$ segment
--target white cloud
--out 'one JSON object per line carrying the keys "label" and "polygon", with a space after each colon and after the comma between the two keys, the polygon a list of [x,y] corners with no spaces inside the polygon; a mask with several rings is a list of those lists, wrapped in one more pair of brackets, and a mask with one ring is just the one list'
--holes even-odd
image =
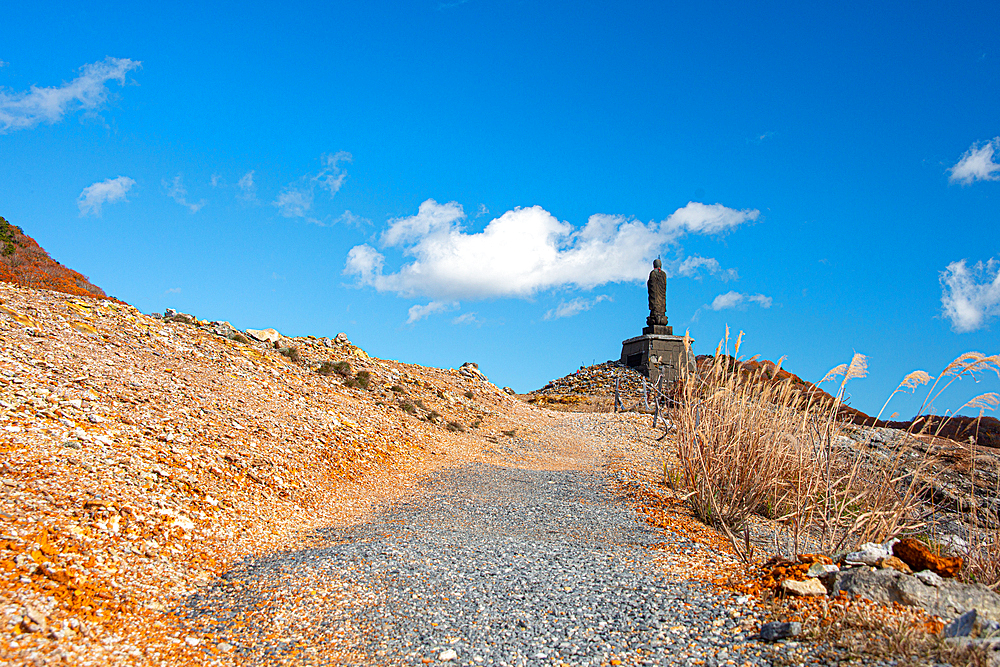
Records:
{"label": "white cloud", "polygon": [[950,263],[940,275],[940,283],[942,287],[942,306],[944,316],[951,321],[953,330],[957,332],[971,332],[984,327],[990,318],[1000,316],[1000,261],[992,257],[986,262],[977,262],[970,270],[965,259]]}
{"label": "white cloud", "polygon": [[997,137],[981,146],[977,143],[972,145],[969,150],[964,153],[959,162],[949,169],[951,173],[948,181],[968,185],[977,180],[1000,180],[1000,165],[993,160],[995,151],[1000,150],[1000,137]]}
{"label": "white cloud", "polygon": [[573,316],[581,312],[589,310],[602,301],[612,301],[611,297],[607,295],[599,295],[592,299],[581,297],[576,298],[569,301],[563,301],[555,308],[550,310],[545,314],[544,319],[549,320]]}
{"label": "white cloud", "polygon": [[183,178],[182,174],[178,174],[173,180],[169,182],[164,179],[160,182],[166,190],[168,195],[177,203],[189,209],[192,214],[196,213],[208,203],[203,199],[195,203],[189,203],[187,200],[187,191],[183,183]]}
{"label": "white cloud", "polygon": [[675,273],[680,276],[700,278],[698,271],[703,267],[711,274],[724,282],[731,280],[739,279],[738,272],[732,268],[723,270],[717,260],[713,258],[706,258],[694,255],[684,259],[676,266]]}
{"label": "white cloud", "polygon": [[451,322],[454,325],[470,325],[474,324],[479,325],[483,323],[477,316],[477,312],[476,311],[465,313],[454,318]]}
{"label": "white cloud", "polygon": [[321,158],[321,169],[315,174],[307,174],[296,181],[285,186],[274,203],[283,217],[307,217],[313,206],[315,195],[315,190],[317,186],[328,191],[331,198],[339,191],[347,177],[346,172],[340,167],[339,162],[352,162],[352,155],[344,150],[331,155],[325,153]]}
{"label": "white cloud", "polygon": [[734,308],[745,307],[746,303],[757,303],[761,308],[768,309],[773,305],[773,298],[760,294],[745,294],[733,291],[718,295],[713,301],[712,304],[707,307],[715,311]]}
{"label": "white cloud", "polygon": [[178,294],[182,292],[182,288],[176,287],[172,288],[170,288],[165,291],[164,294]]}
{"label": "white cloud", "polygon": [[414,305],[408,311],[408,315],[407,324],[411,324],[423,319],[433,314],[444,312],[455,309],[459,307],[459,303],[455,302],[432,301],[425,305]]}
{"label": "white cloud", "polygon": [[247,202],[257,202],[257,192],[254,180],[254,175],[255,171],[251,170],[245,174],[238,180],[237,185],[240,191],[237,196],[240,199]]}
{"label": "white cloud", "polygon": [[127,201],[126,194],[135,184],[135,180],[122,176],[95,183],[83,189],[78,198],[77,203],[81,217],[92,214],[98,217],[101,215],[101,208],[104,203],[113,203],[119,201]]}
{"label": "white cloud", "polygon": [[431,199],[421,204],[416,215],[391,220],[381,239],[383,246],[400,246],[404,255],[414,258],[396,273],[384,274],[385,256],[367,244],[353,247],[347,257],[344,274],[355,277],[358,284],[405,296],[423,295],[435,300],[480,299],[494,297],[529,297],[542,290],[564,286],[589,289],[608,283],[646,280],[651,260],[688,233],[713,234],[729,230],[759,217],[758,210],[735,210],[716,204],[690,203],[659,222],[643,223],[626,217],[600,214],[592,215],[581,230],[560,221],[539,206],[514,209],[489,222],[481,232],[466,233],[460,223],[466,216],[458,203],[440,204]]}
{"label": "white cloud", "polygon": [[5,67],[9,65],[9,63],[5,61],[0,61],[0,68]]}
{"label": "white cloud", "polygon": [[142,62],[108,57],[101,61],[85,65],[81,69],[80,76],[60,86],[42,88],[32,85],[28,92],[6,92],[0,89],[0,133],[31,128],[43,122],[52,124],[60,121],[68,111],[79,109],[86,111],[93,111],[101,107],[107,100],[108,92],[106,85],[108,81],[116,81],[121,85],[125,84],[126,73],[140,66]]}

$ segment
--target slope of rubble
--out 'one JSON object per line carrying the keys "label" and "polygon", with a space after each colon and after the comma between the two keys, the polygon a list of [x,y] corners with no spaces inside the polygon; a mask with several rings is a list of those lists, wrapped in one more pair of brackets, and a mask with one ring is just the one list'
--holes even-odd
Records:
{"label": "slope of rubble", "polygon": [[222,322],[206,322],[189,315],[149,316],[124,303],[0,284],[0,643],[0,664],[22,664],[28,655],[76,664],[108,664],[144,658],[180,664],[202,639],[178,636],[165,610],[218,574],[236,558],[304,542],[315,527],[352,520],[373,503],[403,492],[415,474],[446,461],[445,451],[473,442],[476,450],[502,457],[511,427],[505,418],[514,400],[471,369],[433,369],[372,358],[341,335],[336,338],[287,338],[272,330],[258,332],[261,341]]}

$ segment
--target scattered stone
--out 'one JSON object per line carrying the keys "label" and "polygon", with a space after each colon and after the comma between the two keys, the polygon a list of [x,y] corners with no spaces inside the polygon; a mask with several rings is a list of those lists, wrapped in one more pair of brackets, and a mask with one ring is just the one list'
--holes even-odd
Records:
{"label": "scattered stone", "polygon": [[972,609],[955,619],[944,628],[943,632],[943,636],[947,638],[954,637],[967,636],[971,635],[976,624],[977,618],[977,609]]}
{"label": "scattered stone", "polygon": [[781,583],[782,590],[787,594],[804,597],[815,597],[824,596],[828,593],[825,587],[817,578],[809,578],[804,581],[799,581],[792,579],[787,579]]}
{"label": "scattered stone", "polygon": [[459,369],[459,373],[464,376],[475,379],[480,379],[486,381],[487,377],[479,370],[477,362],[465,362]]}
{"label": "scattered stone", "polygon": [[[167,308],[167,313],[164,318],[171,321],[187,324],[197,324],[198,321],[196,317],[190,314],[177,312]],[[168,313],[173,313],[172,315]]]}
{"label": "scattered stone", "polygon": [[445,662],[446,661],[450,661],[457,660],[458,656],[457,652],[453,649],[449,648],[441,652],[438,656],[438,660]]}
{"label": "scattered stone", "polygon": [[516,393],[510,386],[506,386],[501,390],[505,393],[509,395],[516,395]]}
{"label": "scattered stone", "polygon": [[930,551],[928,547],[921,542],[913,538],[905,538],[893,546],[893,553],[915,571],[930,570],[943,577],[951,578],[957,575],[963,564],[963,559],[958,556],[951,557],[945,556],[939,556]]}
{"label": "scattered stone", "polygon": [[350,342],[348,337],[346,333],[340,331],[334,339],[334,342],[338,344],[347,344]]}
{"label": "scattered stone", "polygon": [[812,563],[806,573],[806,576],[813,578],[821,577],[838,572],[839,571],[839,567],[833,564],[828,564],[820,562]]}
{"label": "scattered stone", "polygon": [[220,652],[227,653],[233,651],[233,645],[227,642],[220,642],[215,646]]}
{"label": "scattered stone", "polygon": [[26,607],[20,625],[21,629],[25,632],[33,633],[34,632],[44,632],[47,627],[46,618],[42,613],[37,610],[30,607]]}
{"label": "scattered stone", "polygon": [[890,568],[897,570],[906,574],[912,574],[912,569],[904,562],[896,556],[889,556],[880,563],[880,565],[883,569]]}
{"label": "scattered stone", "polygon": [[272,328],[259,330],[247,329],[245,333],[255,340],[262,342],[275,343],[281,339],[281,334],[276,330]]}
{"label": "scattered stone", "polygon": [[845,556],[845,562],[849,564],[859,564],[871,566],[876,566],[891,555],[882,545],[874,543],[864,543],[858,551],[849,553]]}
{"label": "scattered stone", "polygon": [[875,570],[864,567],[843,570],[835,575],[832,585],[831,596],[843,592],[850,596],[857,595],[885,604],[897,603],[908,606],[922,607],[929,613],[945,619],[952,619],[973,609],[977,610],[979,615],[990,620],[1000,621],[1000,596],[980,584],[966,584],[950,579],[944,579],[929,571],[919,572],[915,575],[908,575],[892,568]]}
{"label": "scattered stone", "polygon": [[769,642],[781,639],[798,636],[802,630],[801,622],[768,622],[763,625],[760,630],[760,640]]}

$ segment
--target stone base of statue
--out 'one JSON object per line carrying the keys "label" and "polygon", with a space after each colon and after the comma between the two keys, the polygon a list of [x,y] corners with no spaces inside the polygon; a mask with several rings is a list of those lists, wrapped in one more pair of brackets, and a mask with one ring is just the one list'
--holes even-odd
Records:
{"label": "stone base of statue", "polygon": [[649,316],[646,321],[647,326],[643,328],[642,333],[645,335],[653,334],[673,336],[673,332],[672,327],[667,325],[668,318],[664,316],[660,317]]}
{"label": "stone base of statue", "polygon": [[683,336],[673,336],[672,327],[668,326],[666,317],[651,317],[647,321],[647,326],[643,330],[643,335],[623,341],[621,362],[645,375],[651,382],[656,383],[662,375],[665,386],[680,379],[694,369],[694,359],[685,346]]}

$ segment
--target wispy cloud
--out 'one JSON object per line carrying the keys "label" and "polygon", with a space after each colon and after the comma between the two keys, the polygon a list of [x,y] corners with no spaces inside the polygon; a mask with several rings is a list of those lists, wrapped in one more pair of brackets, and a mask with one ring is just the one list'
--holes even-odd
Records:
{"label": "wispy cloud", "polygon": [[308,217],[312,209],[315,197],[315,191],[317,187],[328,191],[331,198],[339,191],[346,179],[348,173],[340,166],[340,162],[352,162],[352,155],[344,150],[333,154],[324,154],[321,158],[321,168],[316,174],[308,174],[284,187],[273,204],[277,207],[280,214],[284,217],[293,218],[298,217],[303,218]]}
{"label": "wispy cloud", "polygon": [[134,180],[128,177],[121,176],[95,183],[83,189],[77,200],[77,204],[80,212],[80,218],[90,214],[100,218],[103,203],[122,201],[127,201],[126,194],[135,184]]}
{"label": "wispy cloud", "polygon": [[451,323],[454,325],[480,325],[484,322],[477,317],[477,312],[473,311],[458,316],[452,319]]}
{"label": "wispy cloud", "polygon": [[1000,136],[981,145],[974,143],[955,165],[949,169],[950,173],[949,181],[953,183],[959,183],[963,185],[968,185],[978,180],[1000,180],[1000,165],[994,161],[995,151],[1000,150]]}
{"label": "wispy cloud", "polygon": [[304,219],[309,223],[324,227],[331,227],[337,225],[344,225],[358,227],[370,226],[372,224],[370,220],[362,216],[358,216],[349,210],[346,210],[338,216],[332,216],[328,215],[321,219],[307,216]]}
{"label": "wispy cloud", "polygon": [[568,301],[563,301],[545,314],[544,319],[549,320],[570,317],[591,309],[599,303],[612,300],[609,295],[599,295],[591,300],[583,297],[578,297]]}
{"label": "wispy cloud", "polygon": [[238,180],[237,185],[239,192],[236,196],[243,201],[250,203],[258,203],[257,191],[254,179],[255,170],[251,170],[245,174]]}
{"label": "wispy cloud", "polygon": [[116,81],[121,85],[125,84],[126,74],[131,70],[141,66],[142,62],[108,57],[102,61],[84,65],[81,69],[80,76],[60,86],[40,87],[33,85],[25,92],[7,92],[0,89],[0,133],[32,128],[43,122],[51,124],[60,121],[66,113],[74,110],[95,111],[104,105],[108,96],[107,82]]}
{"label": "wispy cloud", "polygon": [[773,298],[760,294],[745,294],[734,291],[731,291],[726,293],[716,296],[711,305],[705,306],[715,311],[745,307],[749,303],[757,303],[761,308],[768,309],[773,305]]}
{"label": "wispy cloud", "polygon": [[941,302],[944,316],[951,321],[953,330],[962,333],[971,332],[985,327],[991,318],[1000,316],[1000,261],[992,258],[985,262],[979,261],[970,270],[965,259],[950,263],[941,273],[939,278],[942,289]]}
{"label": "wispy cloud", "polygon": [[411,324],[419,321],[433,314],[445,312],[457,309],[460,306],[458,302],[432,301],[425,305],[414,305],[408,311],[408,315],[407,324]]}
{"label": "wispy cloud", "polygon": [[738,279],[739,277],[737,270],[732,268],[723,270],[717,260],[713,258],[705,258],[697,255],[693,255],[682,260],[676,267],[676,275],[688,277],[700,278],[699,269],[706,269],[710,274],[725,282]]}
{"label": "wispy cloud", "polygon": [[203,199],[195,203],[191,203],[187,201],[187,191],[183,183],[183,176],[179,173],[169,182],[164,179],[161,182],[167,193],[175,202],[189,209],[192,214],[196,213],[208,203]]}
{"label": "wispy cloud", "polygon": [[751,138],[747,138],[746,141],[748,144],[759,145],[770,139],[774,137],[776,133],[772,131],[767,131],[760,135]]}
{"label": "wispy cloud", "polygon": [[182,288],[178,287],[173,287],[175,288],[170,288],[166,290],[165,290],[164,294],[179,294],[182,292]]}
{"label": "wispy cloud", "polygon": [[391,220],[380,238],[383,247],[400,247],[404,255],[414,258],[395,273],[385,274],[385,256],[369,244],[354,246],[348,254],[343,274],[355,277],[358,285],[406,296],[423,295],[437,301],[499,297],[529,297],[542,290],[565,286],[588,290],[606,283],[645,280],[651,260],[689,234],[720,234],[759,217],[758,210],[736,210],[717,204],[709,205],[691,202],[659,222],[644,223],[624,216],[593,214],[581,230],[557,219],[540,207],[516,208],[489,222],[481,232],[470,233],[463,229],[464,211],[456,202],[441,204],[431,199],[421,204],[416,215]]}

